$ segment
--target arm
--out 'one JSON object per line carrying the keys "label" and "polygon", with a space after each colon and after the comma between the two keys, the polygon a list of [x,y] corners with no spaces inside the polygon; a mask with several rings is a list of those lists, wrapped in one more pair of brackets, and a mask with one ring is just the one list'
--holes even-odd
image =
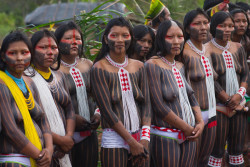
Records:
{"label": "arm", "polygon": [[2,131],[1,133],[7,138],[14,148],[22,154],[29,156],[35,159],[39,157],[40,152],[26,137],[24,133],[20,129],[17,125],[14,117],[13,112],[20,112],[13,109],[14,107],[12,103],[13,98],[12,100],[11,98],[12,96],[9,90],[4,83],[0,83],[0,90],[1,88],[0,97],[0,113],[2,117]]}
{"label": "arm", "polygon": [[99,68],[92,67],[91,72],[91,84],[93,87],[93,94],[100,109],[101,114],[103,119],[105,119],[112,129],[113,129],[129,144],[132,155],[138,155],[144,152],[143,147],[140,143],[137,142],[125,128],[122,123],[121,120],[118,119],[117,115],[113,112],[112,107],[110,94],[107,82],[105,76],[105,71]]}
{"label": "arm", "polygon": [[[243,47],[242,46],[238,49],[237,53],[238,52],[239,63],[242,67],[242,71],[240,75],[240,87],[244,87],[247,91],[248,86],[248,82],[249,78],[248,80],[249,71],[246,58],[247,56],[245,51]],[[230,101],[229,101],[228,105],[231,109],[235,109],[239,104],[242,99],[242,96],[237,93],[232,96]]]}
{"label": "arm", "polygon": [[145,64],[148,77],[149,87],[151,99],[152,106],[154,106],[154,113],[158,115],[160,117],[164,119],[162,120],[177,128],[184,132],[186,136],[191,136],[193,128],[184,121],[173,112],[164,102],[161,87],[161,73],[160,69],[157,65],[149,63],[147,63]]}

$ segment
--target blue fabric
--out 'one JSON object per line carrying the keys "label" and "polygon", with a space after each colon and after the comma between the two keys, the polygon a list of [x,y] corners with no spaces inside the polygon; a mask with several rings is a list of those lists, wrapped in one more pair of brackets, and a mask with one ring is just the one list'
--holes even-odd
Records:
{"label": "blue fabric", "polygon": [[26,94],[28,91],[26,87],[25,83],[22,77],[20,79],[15,77],[12,75],[6,70],[5,69],[5,73],[14,80],[14,81],[24,94]]}

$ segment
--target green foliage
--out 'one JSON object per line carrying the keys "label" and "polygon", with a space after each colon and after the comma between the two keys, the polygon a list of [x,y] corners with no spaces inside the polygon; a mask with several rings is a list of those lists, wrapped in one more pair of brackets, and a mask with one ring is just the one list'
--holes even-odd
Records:
{"label": "green foliage", "polygon": [[15,29],[16,25],[15,27],[15,18],[13,14],[0,13],[0,39],[1,39],[12,30]]}

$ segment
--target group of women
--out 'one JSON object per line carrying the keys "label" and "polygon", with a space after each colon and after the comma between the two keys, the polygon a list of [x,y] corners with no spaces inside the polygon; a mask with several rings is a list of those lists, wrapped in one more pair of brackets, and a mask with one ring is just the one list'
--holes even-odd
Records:
{"label": "group of women", "polygon": [[[83,44],[82,32],[74,22],[68,22],[58,27],[54,34],[46,29],[33,34],[30,41],[25,35],[17,31],[8,34],[3,41],[0,53],[0,85],[1,89],[0,96],[0,167],[25,166],[81,166],[96,167],[98,160],[98,142],[96,130],[100,122],[102,127],[101,151],[100,156],[102,166],[118,167],[133,166],[155,166],[188,167],[221,166],[226,143],[230,166],[244,166],[243,149],[247,127],[247,110],[245,98],[248,86],[248,69],[246,52],[249,47],[249,40],[247,36],[249,23],[247,14],[243,10],[238,9],[230,13],[222,12],[215,13],[211,20],[203,10],[197,9],[187,13],[184,19],[183,26],[177,21],[172,20],[162,22],[157,30],[156,35],[150,27],[143,25],[133,27],[122,17],[111,19],[105,29],[102,40],[102,47],[94,62],[82,57],[83,53]],[[211,32],[212,40],[204,44]]]}

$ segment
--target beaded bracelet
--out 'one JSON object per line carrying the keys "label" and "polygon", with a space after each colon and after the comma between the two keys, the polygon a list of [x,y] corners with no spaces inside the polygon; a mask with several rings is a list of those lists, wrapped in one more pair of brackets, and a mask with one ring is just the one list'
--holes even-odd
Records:
{"label": "beaded bracelet", "polygon": [[148,141],[150,141],[150,127],[148,126],[142,126],[142,135],[141,140],[144,139]]}

